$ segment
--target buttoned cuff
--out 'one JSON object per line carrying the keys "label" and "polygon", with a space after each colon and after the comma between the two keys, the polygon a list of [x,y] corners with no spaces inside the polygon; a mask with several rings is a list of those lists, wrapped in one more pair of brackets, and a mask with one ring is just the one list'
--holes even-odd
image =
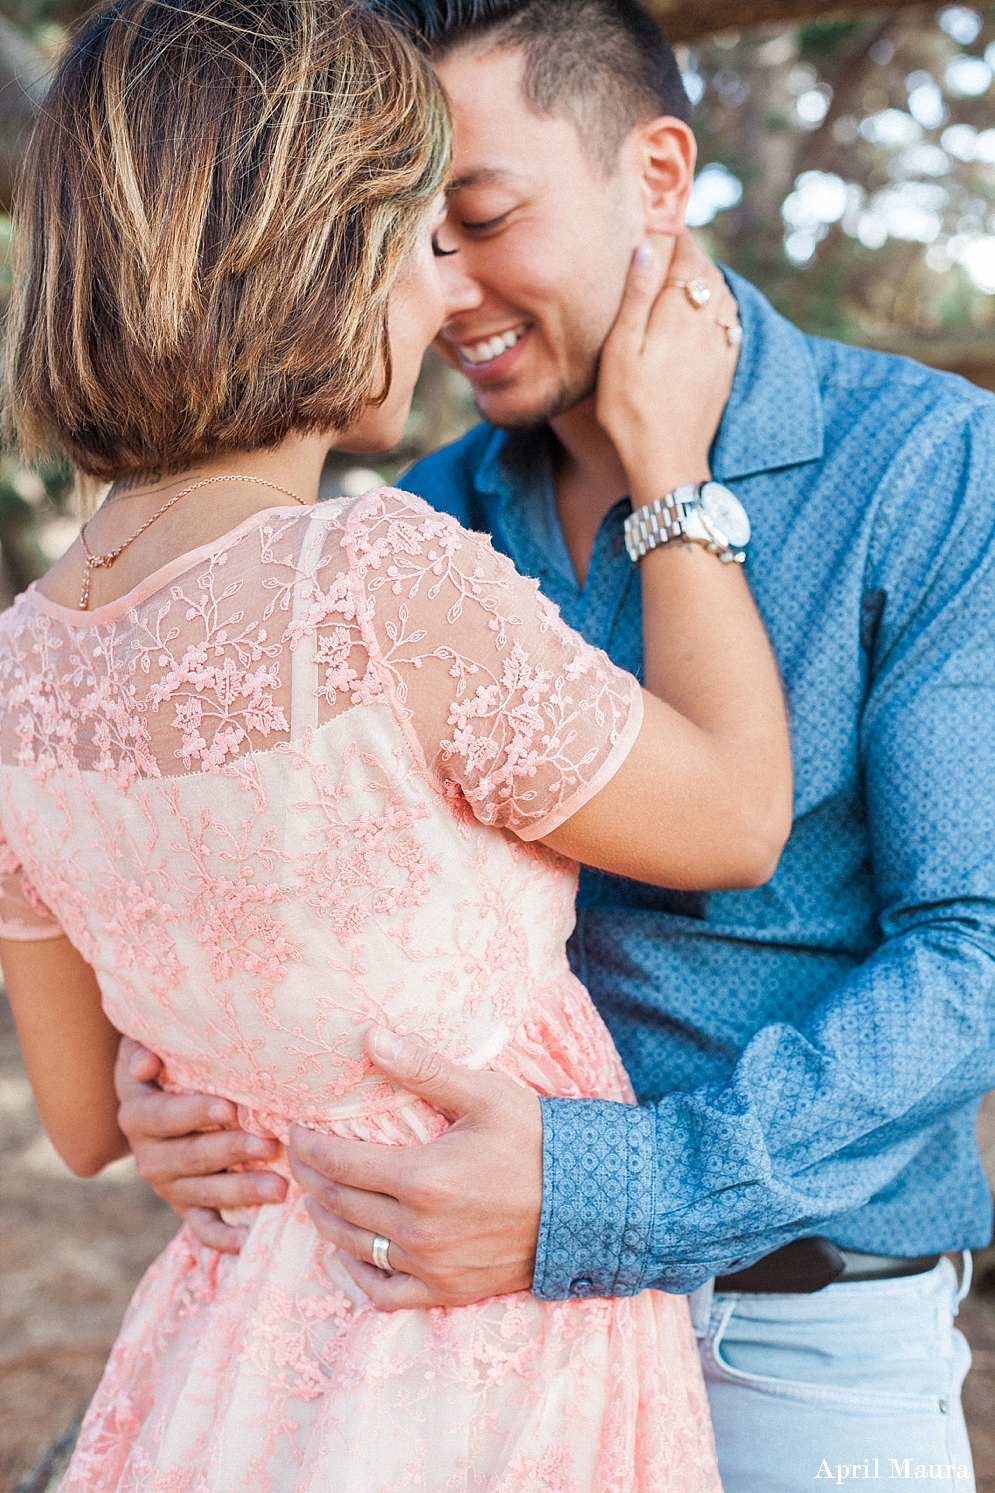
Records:
{"label": "buttoned cuff", "polygon": [[540,1299],[559,1300],[582,1297],[632,1295],[645,1288],[653,1274],[652,1235],[655,1210],[655,1126],[652,1112],[634,1105],[598,1100],[542,1098],[543,1120],[543,1199],[533,1291]]}

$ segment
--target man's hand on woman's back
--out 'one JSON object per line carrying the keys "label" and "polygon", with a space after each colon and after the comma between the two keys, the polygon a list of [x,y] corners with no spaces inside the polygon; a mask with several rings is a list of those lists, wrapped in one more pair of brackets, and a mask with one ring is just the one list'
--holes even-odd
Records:
{"label": "man's hand on woman's back", "polygon": [[[306,1205],[320,1235],[340,1250],[342,1262],[353,1279],[380,1310],[463,1306],[488,1297],[531,1288],[542,1205],[542,1114],[538,1094],[501,1072],[455,1065],[414,1036],[400,1037],[382,1027],[371,1027],[364,1040],[369,1060],[397,1089],[420,1097],[452,1122],[436,1139],[415,1146],[400,1146],[346,1139],[293,1125],[288,1152],[292,1175],[308,1195]],[[372,1264],[375,1236],[388,1240],[389,1274]]]}
{"label": "man's hand on woman's back", "polygon": [[236,1105],[206,1094],[169,1094],[160,1087],[162,1064],[157,1056],[127,1037],[121,1040],[114,1081],[120,1103],[118,1122],[132,1149],[140,1176],[185,1220],[201,1243],[225,1253],[238,1253],[248,1230],[225,1222],[221,1211],[283,1201],[288,1183],[278,1174],[262,1170],[240,1171],[231,1169],[273,1160],[279,1151],[278,1143],[249,1135],[238,1128]]}
{"label": "man's hand on woman's back", "polygon": [[[436,1141],[414,1148],[349,1141],[294,1126],[288,1158],[319,1233],[342,1251],[347,1270],[380,1309],[462,1305],[488,1296],[527,1288],[532,1280],[542,1195],[542,1119],[537,1095],[502,1074],[456,1067],[414,1038],[391,1041],[392,1034],[370,1030],[366,1050],[378,1069],[397,1085],[430,1101],[454,1122]],[[162,1061],[135,1041],[122,1038],[115,1077],[121,1108],[118,1123],[131,1144],[140,1175],[189,1225],[201,1244],[228,1253],[238,1253],[248,1230],[225,1222],[221,1211],[284,1200],[288,1183],[274,1172],[225,1170],[274,1159],[278,1146],[239,1130],[235,1104],[204,1094],[168,1094],[161,1089]],[[374,1232],[391,1239],[394,1274],[384,1274],[369,1263]]]}

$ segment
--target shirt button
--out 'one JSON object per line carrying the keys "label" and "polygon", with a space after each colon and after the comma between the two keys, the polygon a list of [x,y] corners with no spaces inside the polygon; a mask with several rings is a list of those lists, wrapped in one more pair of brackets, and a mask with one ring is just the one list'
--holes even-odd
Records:
{"label": "shirt button", "polygon": [[571,1282],[570,1292],[572,1296],[588,1296],[594,1294],[595,1289],[593,1281],[587,1277],[580,1277]]}

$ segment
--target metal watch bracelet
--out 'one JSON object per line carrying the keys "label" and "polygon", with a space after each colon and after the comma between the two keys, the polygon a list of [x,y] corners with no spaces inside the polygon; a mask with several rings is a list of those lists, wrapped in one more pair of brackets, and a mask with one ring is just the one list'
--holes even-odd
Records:
{"label": "metal watch bracelet", "polygon": [[[699,506],[699,498],[704,482],[684,485],[637,509],[625,520],[624,534],[627,551],[633,563],[638,563],[648,552],[676,539],[701,544],[725,563],[744,563],[745,551],[734,550],[730,546],[699,536],[687,536],[686,523]],[[709,528],[704,515],[700,515],[703,528]]]}
{"label": "metal watch bracelet", "polygon": [[681,487],[637,509],[626,519],[624,527],[626,546],[631,560],[635,563],[661,544],[683,536],[685,521],[695,506],[699,489],[697,483]]}

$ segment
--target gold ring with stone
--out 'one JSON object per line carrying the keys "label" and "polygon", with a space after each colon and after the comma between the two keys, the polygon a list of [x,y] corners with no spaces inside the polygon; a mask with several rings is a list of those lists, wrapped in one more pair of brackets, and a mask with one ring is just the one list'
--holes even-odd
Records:
{"label": "gold ring with stone", "polygon": [[732,348],[738,347],[743,341],[743,329],[741,324],[738,320],[726,321],[720,318],[716,320],[718,326],[725,330],[728,344]]}
{"label": "gold ring with stone", "polygon": [[689,280],[674,278],[665,282],[665,288],[678,288],[684,290],[689,301],[696,309],[702,309],[712,300],[712,291],[706,282],[700,278],[696,278]]}

